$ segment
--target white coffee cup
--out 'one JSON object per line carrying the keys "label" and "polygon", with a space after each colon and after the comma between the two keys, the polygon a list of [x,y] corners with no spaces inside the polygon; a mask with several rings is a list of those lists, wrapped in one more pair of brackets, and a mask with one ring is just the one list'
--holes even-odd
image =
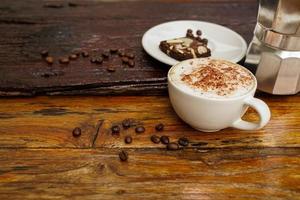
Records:
{"label": "white coffee cup", "polygon": [[[249,72],[253,78],[254,82],[254,86],[247,93],[240,96],[224,98],[213,98],[191,94],[181,88],[173,81],[171,77],[177,65],[183,65],[194,60],[195,62],[199,59],[191,59],[179,63],[170,68],[168,75],[168,88],[170,101],[175,111],[181,119],[194,128],[204,132],[214,132],[228,127],[232,127],[243,130],[256,130],[265,126],[270,119],[271,114],[269,108],[266,103],[261,100],[253,97],[257,87],[257,81],[254,75],[250,72]],[[259,122],[255,123],[242,120],[241,118],[247,110],[249,106],[256,110],[260,118]]]}

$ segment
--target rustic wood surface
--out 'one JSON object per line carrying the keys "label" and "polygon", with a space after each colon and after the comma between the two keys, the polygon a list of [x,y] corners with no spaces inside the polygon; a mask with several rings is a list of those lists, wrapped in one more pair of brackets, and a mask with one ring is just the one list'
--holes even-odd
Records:
{"label": "rustic wood surface", "polygon": [[[213,199],[256,199],[300,199],[300,96],[272,96],[258,93],[258,97],[266,101],[271,108],[272,118],[270,122],[264,129],[257,131],[241,131],[229,128],[215,133],[204,133],[195,131],[182,122],[173,111],[167,97],[136,97],[132,96],[114,97],[56,97],[12,98],[0,99],[0,199]],[[191,142],[190,147],[177,151],[167,151],[163,144],[154,144],[149,140],[152,134],[167,135],[174,141],[183,136],[188,137]],[[124,118],[134,118],[137,124],[143,124],[146,128],[146,133],[136,134],[133,128],[122,130],[119,135],[112,135],[110,129],[113,124],[120,124]],[[128,162],[120,162],[118,152],[125,148],[129,155]],[[81,137],[75,138],[71,135],[74,127],[79,127],[83,130]],[[154,125],[160,122],[165,123],[165,130],[161,132],[155,132]],[[248,120],[255,120],[257,115],[251,110],[244,116]],[[124,144],[124,138],[127,134],[133,137],[133,144]]]}
{"label": "rustic wood surface", "polygon": [[[160,1],[114,2],[101,2],[92,0],[72,1],[49,1],[31,0],[21,1],[1,0],[0,5],[0,96],[35,95],[45,94],[49,95],[68,94],[95,94],[99,95],[112,94],[161,94],[166,92],[166,74],[169,67],[153,59],[144,52],[141,45],[141,39],[144,32],[153,26],[167,21],[187,19],[188,20],[202,20],[217,23],[231,28],[239,33],[249,42],[253,33],[254,26],[256,22],[257,4],[256,0],[251,0],[183,1]],[[57,63],[58,58],[62,56],[68,56],[73,49],[81,48],[90,52],[98,48],[97,53],[112,47],[116,47],[127,50],[136,54],[136,64],[135,68],[122,67],[120,59],[114,59],[100,66],[90,63],[89,58],[81,58],[72,62],[67,66],[61,65]],[[51,55],[55,57],[56,63],[50,67],[41,59],[40,51],[44,49],[48,49]],[[116,72],[112,73],[107,72],[106,66],[110,64],[118,66]],[[46,4],[51,5],[58,5],[58,8],[45,7]],[[46,74],[57,74],[47,78],[43,77]],[[77,6],[68,6],[70,2]]]}
{"label": "rustic wood surface", "polygon": [[[119,96],[112,97],[68,96],[17,98],[0,98],[0,199],[108,199],[207,199],[214,200],[253,199],[257,200],[268,199],[300,199],[300,96],[274,96],[258,93],[257,96],[267,102],[271,109],[272,115],[271,121],[264,129],[257,131],[241,131],[229,128],[215,133],[204,133],[195,131],[178,118],[171,107],[167,96]],[[75,1],[78,7],[68,6],[68,1],[55,1],[63,4],[62,8],[44,8],[46,1],[29,0],[25,1],[0,0],[0,95],[5,96],[47,94],[156,94],[165,92],[167,67],[155,61],[144,53],[140,45],[141,36],[146,29],[161,22],[179,19],[199,19],[214,22],[228,26],[243,35],[248,42],[251,38],[256,12],[256,0],[209,0],[190,1],[178,0],[176,5],[174,1],[154,2],[103,3],[98,1]],[[105,70],[101,68],[97,69],[82,59],[65,67],[55,66],[51,70],[40,60],[39,51],[46,46],[54,56],[65,55],[74,48],[83,47],[89,50],[93,48],[108,48],[119,41],[121,48],[125,46],[137,54],[137,66],[131,71],[122,70],[113,74],[108,78]],[[163,144],[153,144],[149,138],[153,134],[170,136],[172,142],[183,136],[190,138],[190,145],[186,148],[176,151],[167,151]],[[133,128],[122,130],[119,135],[111,135],[111,125],[120,124],[124,118],[131,118],[146,127],[145,133],[136,134]],[[40,75],[50,70],[62,72],[62,76],[41,79]],[[122,150],[126,150],[130,156],[127,162],[121,162],[117,154]],[[244,118],[251,121],[257,119],[255,112],[249,109]],[[71,135],[74,127],[81,127],[82,135],[76,138]],[[156,133],[154,126],[161,122],[165,124],[165,131]],[[130,134],[133,138],[132,144],[125,144],[123,138]]]}

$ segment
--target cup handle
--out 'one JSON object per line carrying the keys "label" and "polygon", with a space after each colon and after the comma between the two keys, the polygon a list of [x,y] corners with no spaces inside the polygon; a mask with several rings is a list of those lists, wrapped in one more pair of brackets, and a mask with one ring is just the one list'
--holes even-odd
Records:
{"label": "cup handle", "polygon": [[245,121],[240,118],[233,123],[232,126],[232,127],[243,130],[255,130],[259,129],[263,127],[267,124],[270,119],[271,115],[270,110],[266,103],[263,101],[259,99],[253,97],[249,97],[244,100],[245,105],[247,105],[255,109],[257,112],[260,118],[259,122],[257,123],[256,123]]}

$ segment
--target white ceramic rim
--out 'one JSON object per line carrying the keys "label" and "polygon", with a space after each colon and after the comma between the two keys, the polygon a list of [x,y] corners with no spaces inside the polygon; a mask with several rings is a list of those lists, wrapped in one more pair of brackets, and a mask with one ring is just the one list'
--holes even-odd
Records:
{"label": "white ceramic rim", "polygon": [[[190,96],[202,99],[217,101],[230,101],[234,100],[243,99],[250,94],[255,93],[255,92],[257,88],[257,80],[253,73],[251,72],[246,68],[236,63],[232,63],[238,65],[250,73],[254,81],[254,85],[251,90],[241,96],[232,97],[224,98],[225,99],[217,98],[213,98],[202,96],[197,95],[193,95],[179,88],[172,80],[170,76],[170,72],[177,66],[180,64],[185,64],[183,63],[189,62],[194,60],[205,59],[210,59],[212,58],[195,58],[193,59],[185,60],[173,66],[169,69],[167,79],[168,77],[168,84],[172,84],[177,90],[189,96]],[[212,59],[213,60],[221,60],[222,62],[222,59]],[[229,60],[228,62],[230,62]]]}

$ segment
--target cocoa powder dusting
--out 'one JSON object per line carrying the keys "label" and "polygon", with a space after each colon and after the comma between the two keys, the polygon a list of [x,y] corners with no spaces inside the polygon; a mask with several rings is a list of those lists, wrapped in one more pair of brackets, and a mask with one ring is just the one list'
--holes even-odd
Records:
{"label": "cocoa powder dusting", "polygon": [[199,89],[204,92],[211,91],[215,92],[218,96],[224,96],[229,95],[237,90],[242,87],[248,87],[253,84],[253,80],[250,74],[245,70],[237,65],[223,61],[222,62],[213,60],[209,63],[205,65],[201,65],[188,74],[183,74],[181,80],[190,86],[194,88]]}

